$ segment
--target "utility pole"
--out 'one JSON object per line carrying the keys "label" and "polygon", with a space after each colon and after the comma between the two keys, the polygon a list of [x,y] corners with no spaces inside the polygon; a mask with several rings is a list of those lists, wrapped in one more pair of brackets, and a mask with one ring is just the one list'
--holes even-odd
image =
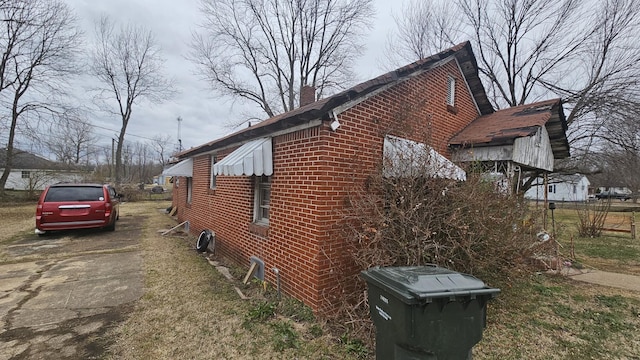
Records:
{"label": "utility pole", "polygon": [[181,130],[181,122],[184,120],[179,116],[177,117],[178,127],[178,144],[179,146],[178,151],[181,152],[182,150]]}
{"label": "utility pole", "polygon": [[111,164],[109,173],[110,181],[113,181],[113,172],[115,157],[114,149],[115,145],[115,140],[116,139],[112,138],[111,157]]}

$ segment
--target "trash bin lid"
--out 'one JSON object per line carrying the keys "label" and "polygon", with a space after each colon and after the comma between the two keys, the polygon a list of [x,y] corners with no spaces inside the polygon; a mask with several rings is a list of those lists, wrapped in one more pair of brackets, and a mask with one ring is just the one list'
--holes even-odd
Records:
{"label": "trash bin lid", "polygon": [[420,266],[418,267],[390,267],[382,268],[378,267],[362,272],[362,276],[370,283],[388,291],[405,303],[410,304],[421,302],[430,302],[434,299],[449,297],[452,301],[459,297],[474,298],[480,295],[495,295],[501,290],[487,287],[484,282],[472,276],[436,266]]}

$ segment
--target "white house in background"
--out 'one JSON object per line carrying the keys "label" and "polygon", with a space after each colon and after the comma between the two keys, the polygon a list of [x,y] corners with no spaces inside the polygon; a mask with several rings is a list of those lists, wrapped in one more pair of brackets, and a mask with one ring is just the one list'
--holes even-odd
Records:
{"label": "white house in background", "polygon": [[[564,201],[583,202],[588,200],[588,194],[590,183],[586,176],[581,174],[565,175],[549,174],[547,188],[549,201]],[[544,181],[541,177],[534,180],[533,185],[525,193],[525,198],[530,199],[544,200],[545,192]]]}
{"label": "white house in background", "polygon": [[[5,185],[5,189],[12,190],[20,190],[31,191],[42,190],[48,185],[61,182],[79,182],[83,180],[84,173],[61,163],[51,161],[28,152],[18,149],[14,149],[13,163],[7,181]],[[6,149],[0,149],[0,175],[4,170],[4,165],[6,161]]]}

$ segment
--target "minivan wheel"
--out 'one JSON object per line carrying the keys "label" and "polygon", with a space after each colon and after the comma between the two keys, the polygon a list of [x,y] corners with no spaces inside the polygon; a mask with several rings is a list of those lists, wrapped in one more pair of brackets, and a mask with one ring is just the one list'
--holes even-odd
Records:
{"label": "minivan wheel", "polygon": [[105,227],[106,230],[109,231],[115,231],[116,223],[115,219],[114,219],[113,223]]}

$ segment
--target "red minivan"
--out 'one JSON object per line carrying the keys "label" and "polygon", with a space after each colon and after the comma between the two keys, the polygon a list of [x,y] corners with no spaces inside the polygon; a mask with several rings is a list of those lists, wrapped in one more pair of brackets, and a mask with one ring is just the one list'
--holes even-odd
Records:
{"label": "red minivan", "polygon": [[41,235],[48,231],[94,228],[103,228],[110,231],[115,230],[116,221],[119,217],[119,209],[120,197],[111,185],[91,184],[55,184],[47,187],[40,196],[36,211],[36,234]]}

